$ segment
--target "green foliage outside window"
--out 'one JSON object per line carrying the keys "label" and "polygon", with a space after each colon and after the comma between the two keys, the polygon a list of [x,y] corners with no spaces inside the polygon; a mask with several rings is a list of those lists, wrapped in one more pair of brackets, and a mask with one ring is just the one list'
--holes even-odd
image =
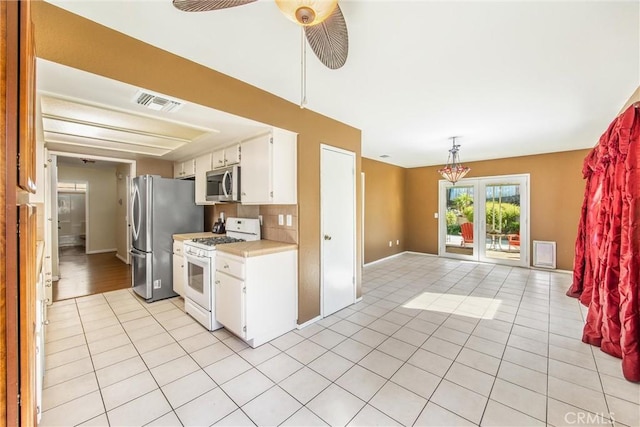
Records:
{"label": "green foliage outside window", "polygon": [[[502,203],[487,201],[486,204],[486,220],[487,230],[505,233],[519,233],[520,225],[519,221],[520,217],[520,207],[517,205],[509,203]],[[462,213],[469,223],[474,221],[473,206],[468,206],[462,209]]]}

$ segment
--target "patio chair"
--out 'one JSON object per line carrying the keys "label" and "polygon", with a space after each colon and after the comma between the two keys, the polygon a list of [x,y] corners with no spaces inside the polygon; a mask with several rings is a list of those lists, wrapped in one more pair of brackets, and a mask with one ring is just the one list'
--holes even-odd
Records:
{"label": "patio chair", "polygon": [[473,243],[473,223],[469,222],[467,222],[460,225],[462,238],[461,246],[465,247],[467,243]]}
{"label": "patio chair", "polygon": [[508,234],[507,237],[509,248],[510,251],[513,246],[519,250],[520,244],[520,238],[519,234]]}

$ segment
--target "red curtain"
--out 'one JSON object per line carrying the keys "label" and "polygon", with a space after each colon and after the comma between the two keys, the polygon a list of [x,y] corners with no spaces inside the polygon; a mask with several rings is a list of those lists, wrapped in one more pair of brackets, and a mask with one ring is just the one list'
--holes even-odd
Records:
{"label": "red curtain", "polygon": [[640,378],[640,261],[640,172],[638,168],[640,160],[638,145],[640,137],[640,109],[631,106],[611,124],[598,143],[585,159],[583,167],[583,176],[587,181],[576,243],[573,282],[566,295],[578,297],[583,304],[589,307],[582,338],[583,342],[600,346],[602,351],[622,359],[623,376],[628,380],[639,382]]}

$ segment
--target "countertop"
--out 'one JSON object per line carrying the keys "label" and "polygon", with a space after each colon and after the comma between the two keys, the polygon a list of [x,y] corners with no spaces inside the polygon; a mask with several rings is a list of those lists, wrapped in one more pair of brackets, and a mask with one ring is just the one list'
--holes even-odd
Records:
{"label": "countertop", "polygon": [[246,258],[251,257],[270,254],[292,250],[297,250],[298,245],[268,240],[259,240],[257,241],[253,241],[233,243],[229,243],[216,246],[217,251]]}
{"label": "countertop", "polygon": [[173,239],[177,241],[181,241],[190,240],[196,238],[220,237],[222,237],[226,235],[227,234],[215,234],[211,232],[195,232],[197,233],[193,233],[175,234],[173,235]]}

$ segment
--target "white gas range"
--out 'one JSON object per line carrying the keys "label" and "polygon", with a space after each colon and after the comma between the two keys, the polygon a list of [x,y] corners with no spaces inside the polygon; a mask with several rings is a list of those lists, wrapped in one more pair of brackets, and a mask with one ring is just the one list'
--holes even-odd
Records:
{"label": "white gas range", "polygon": [[185,274],[185,311],[209,330],[216,330],[223,326],[215,320],[215,262],[216,246],[220,244],[261,240],[260,225],[259,219],[239,218],[227,218],[226,225],[226,236],[195,239],[184,242]]}

